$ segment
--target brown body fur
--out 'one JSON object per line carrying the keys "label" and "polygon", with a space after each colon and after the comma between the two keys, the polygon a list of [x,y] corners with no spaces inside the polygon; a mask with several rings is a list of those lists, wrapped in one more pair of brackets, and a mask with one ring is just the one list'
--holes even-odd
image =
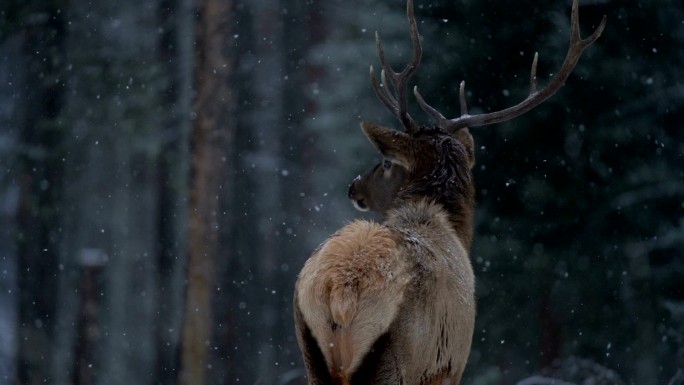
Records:
{"label": "brown body fur", "polygon": [[[467,252],[442,207],[425,199],[390,211],[384,224],[362,221],[356,221],[343,228],[324,243],[306,263],[296,284],[295,301],[298,340],[304,352],[310,384],[404,384],[409,385],[458,384],[469,353],[475,315],[474,278]],[[311,355],[320,354],[319,361]]]}

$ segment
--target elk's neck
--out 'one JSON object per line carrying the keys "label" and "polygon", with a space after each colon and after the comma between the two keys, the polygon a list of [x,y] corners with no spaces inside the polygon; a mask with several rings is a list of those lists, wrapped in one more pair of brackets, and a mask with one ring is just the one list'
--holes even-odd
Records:
{"label": "elk's neck", "polygon": [[385,223],[397,227],[422,227],[429,224],[433,225],[438,224],[442,224],[456,233],[465,249],[469,252],[471,247],[473,234],[473,216],[474,200],[471,196],[467,205],[466,202],[456,202],[459,204],[449,204],[449,202],[442,202],[426,197],[409,199],[388,212]]}
{"label": "elk's neck", "polygon": [[[472,242],[473,230],[473,218],[475,202],[475,190],[472,172],[469,166],[468,157],[464,147],[456,145],[453,138],[437,137],[434,142],[437,150],[437,166],[398,192],[396,208],[406,207],[422,201],[429,202],[441,208],[446,215],[452,228],[460,238],[465,248],[469,251]],[[419,205],[415,207],[423,207]]]}

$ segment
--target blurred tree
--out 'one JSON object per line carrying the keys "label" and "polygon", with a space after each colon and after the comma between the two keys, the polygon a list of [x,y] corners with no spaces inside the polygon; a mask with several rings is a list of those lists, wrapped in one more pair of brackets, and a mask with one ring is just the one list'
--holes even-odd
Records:
{"label": "blurred tree", "polygon": [[233,115],[234,123],[234,146],[225,153],[233,167],[224,169],[224,178],[234,181],[232,185],[226,186],[225,193],[220,200],[220,225],[231,232],[221,231],[220,250],[231,250],[231,258],[219,258],[217,262],[217,294],[215,304],[215,347],[212,351],[212,375],[209,382],[218,384],[224,381],[237,383],[253,376],[255,359],[258,349],[256,342],[260,329],[254,320],[256,315],[254,311],[256,290],[251,284],[257,276],[255,268],[259,258],[255,258],[258,238],[258,222],[255,218],[259,202],[255,201],[256,188],[253,161],[250,156],[256,147],[255,128],[250,124],[254,113],[253,90],[256,78],[253,72],[255,61],[253,35],[254,2],[237,0],[234,6],[232,36],[229,44],[234,55],[235,65],[230,81],[234,104]]}
{"label": "blurred tree", "polygon": [[22,125],[25,119],[22,115],[23,99],[20,87],[24,84],[25,60],[22,53],[23,47],[23,39],[20,33],[20,15],[11,20],[5,18],[24,9],[23,2],[7,2],[4,15],[0,13],[0,84],[6,85],[0,88],[0,165],[0,237],[0,310],[0,373],[0,379],[14,380],[16,376],[18,341],[18,283],[17,270],[18,266],[17,251],[17,212],[20,199],[20,189],[16,182],[18,175],[16,171],[17,153],[21,151],[19,144]]}
{"label": "blurred tree", "polygon": [[252,278],[248,285],[248,295],[243,300],[253,313],[250,318],[255,327],[251,340],[252,347],[247,351],[252,363],[249,375],[266,383],[275,383],[275,374],[272,369],[277,353],[273,334],[265,331],[277,330],[280,311],[277,300],[278,286],[277,277],[288,218],[283,208],[284,181],[290,168],[284,163],[282,133],[285,122],[282,117],[287,113],[284,109],[285,97],[284,88],[288,74],[284,72],[285,38],[283,27],[283,0],[273,1],[251,1],[254,29],[250,48],[254,55],[254,66],[250,72],[250,88],[254,104],[250,112],[248,125],[254,142],[254,151],[248,155],[252,170],[250,177],[254,187],[251,195],[256,204],[252,213],[256,231],[252,236],[252,245],[246,255],[257,255],[256,259],[249,262]]}
{"label": "blurred tree", "polygon": [[101,292],[101,274],[108,257],[98,249],[83,250],[80,259],[82,267],[78,290],[80,295],[80,302],[76,326],[77,340],[74,355],[72,373],[74,385],[92,385],[94,381],[97,368],[93,364],[95,360],[95,349],[97,345],[100,326],[100,305],[97,294]]}
{"label": "blurred tree", "polygon": [[[224,153],[232,144],[233,121],[232,114],[233,96],[228,82],[233,66],[228,43],[232,14],[232,2],[220,0],[198,0],[196,4],[196,14],[194,58],[194,88],[193,115],[190,145],[190,186],[188,204],[188,254],[187,277],[180,358],[180,367],[178,380],[180,384],[204,384],[206,380],[205,374],[209,361],[209,349],[212,342],[213,318],[212,303],[216,285],[215,269],[219,248],[219,230],[230,232],[230,229],[219,229],[219,196],[224,194],[224,186],[232,186],[231,180],[221,180],[223,167],[231,168]],[[222,253],[224,258],[231,257]]]}
{"label": "blurred tree", "polygon": [[60,257],[60,217],[62,213],[64,138],[64,122],[61,115],[65,98],[64,86],[66,27],[65,14],[67,3],[60,0],[44,2],[29,2],[18,5],[17,15],[23,16],[18,23],[23,35],[23,54],[26,72],[22,98],[26,104],[23,109],[24,118],[19,146],[17,182],[20,188],[20,203],[18,215],[18,248],[19,326],[18,382],[25,384],[44,382],[51,377],[51,361],[57,309],[57,274]]}
{"label": "blurred tree", "polygon": [[[154,379],[156,314],[158,298],[156,245],[156,175],[155,162],[162,140],[157,129],[160,125],[159,100],[164,81],[158,62],[158,27],[156,0],[127,0],[114,3],[73,2],[68,11],[68,42],[67,99],[64,130],[66,151],[64,158],[65,188],[63,208],[67,213],[60,218],[63,232],[60,241],[63,252],[58,271],[59,289],[58,333],[53,358],[54,364],[53,381],[57,384],[70,383],[73,377],[71,370],[80,361],[78,343],[90,337],[94,383],[125,383],[134,379],[142,384]],[[80,257],[94,249],[106,256],[106,264],[96,279],[97,295],[95,301],[99,321],[89,334],[79,334],[77,317],[83,296],[79,289],[79,278],[88,267]]]}
{"label": "blurred tree", "polygon": [[190,122],[191,76],[189,69],[192,56],[191,40],[192,36],[192,16],[189,0],[159,0],[158,5],[159,38],[158,43],[158,56],[163,76],[158,114],[161,118],[158,135],[160,142],[156,161],[157,173],[156,199],[157,231],[157,256],[156,283],[158,290],[155,330],[156,336],[156,367],[155,382],[164,384],[173,382],[177,376],[176,367],[178,360],[180,297],[181,281],[179,273],[183,271],[185,246],[184,237],[187,212],[184,208],[184,198],[187,193],[187,135]]}

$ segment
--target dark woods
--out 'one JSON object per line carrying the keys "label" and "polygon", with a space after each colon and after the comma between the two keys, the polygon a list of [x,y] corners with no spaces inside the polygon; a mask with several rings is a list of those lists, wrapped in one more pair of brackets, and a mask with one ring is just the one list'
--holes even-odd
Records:
{"label": "dark woods", "polygon": [[[297,270],[321,241],[357,215],[346,197],[348,182],[378,158],[357,127],[362,120],[398,126],[369,88],[368,67],[377,64],[373,32],[380,29],[388,59],[404,64],[409,52],[403,2],[371,1],[350,2],[163,0],[100,2],[8,0],[0,8],[0,384],[137,384],[180,383],[196,372],[205,384],[304,384],[292,317],[292,292]],[[477,143],[475,235],[471,255],[477,281],[478,319],[463,384],[512,384],[535,375],[578,384],[590,377],[607,384],[678,384],[677,369],[684,366],[684,145],[684,9],[679,1],[581,1],[581,30],[592,31],[606,14],[609,22],[600,40],[588,49],[564,87],[546,104],[512,122],[470,129]],[[457,85],[465,79],[469,113],[487,113],[516,103],[527,95],[529,66],[535,51],[539,51],[538,84],[542,88],[563,60],[567,47],[570,1],[416,2],[416,14],[423,43],[423,64],[413,80],[432,105],[451,117],[459,114]],[[410,99],[411,114],[421,125],[430,122]]]}

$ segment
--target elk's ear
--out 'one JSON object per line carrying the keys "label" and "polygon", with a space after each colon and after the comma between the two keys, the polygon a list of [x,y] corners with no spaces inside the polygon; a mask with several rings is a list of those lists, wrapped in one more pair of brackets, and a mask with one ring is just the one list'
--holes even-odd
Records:
{"label": "elk's ear", "polygon": [[373,123],[367,122],[363,122],[361,125],[362,130],[377,150],[382,154],[385,159],[402,166],[408,170],[412,169],[413,159],[411,148],[413,140],[411,136],[406,133],[383,127]]}

